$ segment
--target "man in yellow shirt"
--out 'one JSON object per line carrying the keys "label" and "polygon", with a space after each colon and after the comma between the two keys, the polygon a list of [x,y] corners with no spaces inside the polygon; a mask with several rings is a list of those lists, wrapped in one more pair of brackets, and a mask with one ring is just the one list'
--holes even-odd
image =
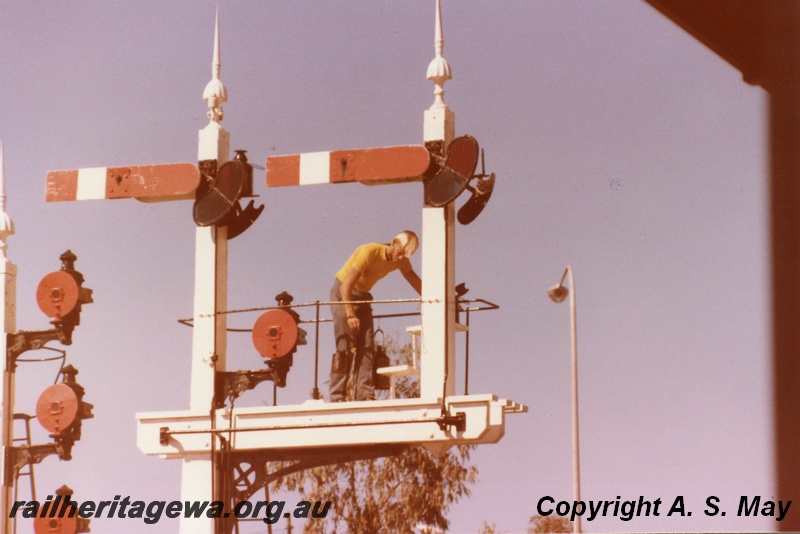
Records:
{"label": "man in yellow shirt", "polygon": [[375,283],[393,271],[398,270],[419,295],[421,292],[421,281],[408,260],[418,247],[418,238],[414,232],[404,231],[399,234],[388,244],[370,243],[358,247],[337,274],[331,292],[331,301],[345,301],[331,306],[336,344],[336,352],[333,356],[330,381],[330,398],[333,403],[345,400],[349,369],[353,364],[355,384],[355,400],[374,400],[373,375],[374,331],[371,303],[373,298],[370,292]]}

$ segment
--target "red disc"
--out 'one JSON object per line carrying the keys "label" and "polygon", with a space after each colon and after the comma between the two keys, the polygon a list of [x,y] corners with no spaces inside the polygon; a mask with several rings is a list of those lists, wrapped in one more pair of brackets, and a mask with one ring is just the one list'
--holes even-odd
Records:
{"label": "red disc", "polygon": [[59,320],[71,312],[77,304],[80,291],[77,281],[69,274],[64,271],[55,271],[45,276],[38,286],[36,296],[39,307],[47,316]]}
{"label": "red disc", "polygon": [[79,405],[79,401],[74,390],[65,384],[62,383],[51,386],[44,390],[37,401],[36,412],[37,419],[44,428],[54,434],[58,434],[72,424],[77,417]]}
{"label": "red disc", "polygon": [[[77,525],[78,517],[68,517],[70,509],[69,507],[64,510],[63,517],[56,517],[52,518],[46,517],[36,517],[34,520],[34,530],[35,534],[46,534],[50,533],[65,534],[74,534],[78,532]],[[54,515],[58,515],[62,500],[56,505],[54,500],[51,504],[51,507],[56,507],[56,511]],[[53,510],[48,509],[47,514],[49,516]]]}
{"label": "red disc", "polygon": [[266,312],[257,319],[252,332],[253,344],[262,357],[274,359],[287,355],[294,347],[298,338],[298,330],[296,321],[288,311],[278,309],[274,309]]}

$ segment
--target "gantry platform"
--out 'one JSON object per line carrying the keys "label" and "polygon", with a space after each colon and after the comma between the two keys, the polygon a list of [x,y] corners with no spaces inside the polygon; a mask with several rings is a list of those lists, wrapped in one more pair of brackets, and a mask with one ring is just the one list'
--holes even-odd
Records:
{"label": "gantry platform", "polygon": [[212,452],[212,433],[226,437],[231,451],[269,450],[353,446],[368,444],[392,444],[425,445],[431,448],[446,448],[452,445],[496,443],[504,436],[506,414],[527,412],[527,406],[489,394],[447,397],[445,414],[440,399],[405,399],[326,403],[322,401],[309,401],[303,404],[265,407],[248,407],[217,410],[213,426],[208,412],[200,413],[195,411],[149,412],[137,414],[137,444],[142,453],[169,458],[184,458],[187,454]]}

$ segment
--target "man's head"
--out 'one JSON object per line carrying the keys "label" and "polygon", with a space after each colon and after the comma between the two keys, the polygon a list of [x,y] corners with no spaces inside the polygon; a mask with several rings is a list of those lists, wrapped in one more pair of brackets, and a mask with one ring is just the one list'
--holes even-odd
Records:
{"label": "man's head", "polygon": [[418,248],[419,242],[417,235],[413,231],[406,230],[395,236],[389,246],[387,253],[390,261],[399,261],[405,258],[410,258]]}

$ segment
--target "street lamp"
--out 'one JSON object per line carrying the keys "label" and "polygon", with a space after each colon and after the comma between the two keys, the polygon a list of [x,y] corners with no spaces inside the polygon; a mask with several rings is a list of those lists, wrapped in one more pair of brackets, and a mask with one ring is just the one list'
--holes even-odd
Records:
{"label": "street lamp", "polygon": [[[572,372],[573,416],[573,491],[575,503],[580,501],[580,478],[579,455],[578,398],[577,339],[576,308],[575,297],[576,289],[572,269],[568,264],[558,285],[548,290],[548,295],[553,302],[558,303],[563,302],[568,295],[570,299],[571,326]],[[573,532],[581,533],[581,518],[577,516],[573,524]],[[571,291],[563,285],[565,279],[569,274],[569,284]]]}

